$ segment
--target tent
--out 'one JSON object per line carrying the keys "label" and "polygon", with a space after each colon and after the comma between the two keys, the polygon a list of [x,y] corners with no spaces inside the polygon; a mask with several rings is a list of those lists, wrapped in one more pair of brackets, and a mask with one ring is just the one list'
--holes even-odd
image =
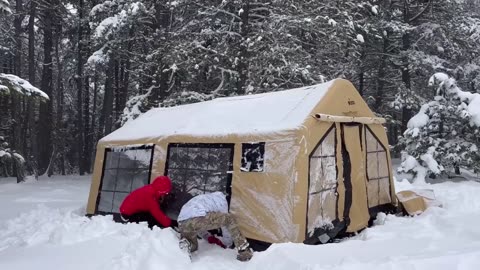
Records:
{"label": "tent", "polygon": [[368,226],[369,221],[379,212],[392,208],[396,203],[387,137],[383,124],[386,120],[376,117],[351,83],[341,78],[321,84],[283,91],[234,97],[219,98],[208,101],[174,107],[152,109],[98,141],[93,176],[87,209],[88,214],[109,214],[118,215],[118,209],[123,199],[130,191],[147,183],[159,175],[168,175],[179,192],[193,195],[216,191],[221,191],[228,195],[230,211],[236,218],[241,230],[247,238],[264,243],[296,242],[312,243],[325,242],[339,234],[356,232]]}

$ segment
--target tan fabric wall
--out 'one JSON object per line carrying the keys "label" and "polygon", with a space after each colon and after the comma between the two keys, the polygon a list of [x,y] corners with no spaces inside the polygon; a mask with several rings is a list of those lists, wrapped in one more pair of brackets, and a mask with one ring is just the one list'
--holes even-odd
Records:
{"label": "tan fabric wall", "polygon": [[391,202],[390,189],[390,173],[387,156],[386,148],[376,136],[368,127],[365,131],[366,150],[367,184],[368,200],[369,208]]}
{"label": "tan fabric wall", "polygon": [[[301,150],[297,160],[297,172],[299,181],[295,187],[295,194],[298,198],[298,202],[295,206],[294,211],[294,219],[295,223],[300,224],[300,236],[296,242],[302,242],[305,238],[307,232],[308,226],[307,220],[309,203],[308,201],[309,197],[308,195],[309,191],[309,157],[327,131],[332,127],[333,123],[319,122],[312,117],[306,120],[306,122],[302,130],[303,134],[299,136]],[[343,193],[339,192],[339,201],[343,201]],[[339,183],[339,191],[343,183]]]}
{"label": "tan fabric wall", "polygon": [[337,208],[336,204],[337,198],[337,186],[338,182],[337,171],[336,142],[336,128],[330,128],[321,140],[321,142],[310,156],[309,160],[310,164],[309,173],[308,204],[307,223],[307,235],[311,236],[316,228],[332,228],[332,222],[337,219]]}
{"label": "tan fabric wall", "polygon": [[314,110],[314,113],[318,113],[331,115],[358,117],[376,117],[355,88],[348,80],[337,79],[331,88],[322,99]]}
{"label": "tan fabric wall", "polygon": [[[390,193],[388,197],[385,195],[380,198],[380,202],[385,202],[389,199],[392,204],[396,205],[397,203],[395,195],[395,191],[393,179],[392,162],[391,163],[390,148],[387,136],[385,129],[382,125],[367,125],[370,129],[375,135],[379,140],[381,144],[385,147],[386,152],[386,156],[387,162],[381,166],[386,166],[389,172],[389,187],[384,186],[383,184],[381,188],[384,190],[388,190]],[[385,168],[381,168],[380,170],[385,170]]]}
{"label": "tan fabric wall", "polygon": [[350,222],[346,232],[354,232],[366,227],[370,218],[368,210],[366,189],[365,162],[365,156],[362,147],[362,143],[359,136],[362,126],[363,125],[351,126],[343,125],[344,135],[344,142],[350,158],[351,168],[351,188],[352,190],[351,207],[349,212]]}
{"label": "tan fabric wall", "polygon": [[[301,148],[298,130],[294,130],[271,135],[242,137],[235,136],[211,138],[205,138],[185,136],[179,136],[148,142],[155,144],[154,159],[152,169],[151,180],[159,175],[163,175],[165,171],[165,163],[167,156],[168,143],[235,143],[235,149],[232,185],[231,211],[235,216],[243,233],[248,237],[259,240],[270,242],[302,241],[304,236],[303,228],[305,221],[305,215],[302,220],[294,217],[294,210],[301,201],[300,196],[296,194],[296,184],[299,180],[296,158],[299,154]],[[266,142],[265,149],[265,172],[244,172],[240,171],[242,148],[242,143],[250,143],[253,142]],[[95,205],[102,173],[104,148],[119,145],[133,145],[141,143],[140,141],[129,142],[117,142],[101,143],[98,148],[87,212],[91,214],[95,213]]]}

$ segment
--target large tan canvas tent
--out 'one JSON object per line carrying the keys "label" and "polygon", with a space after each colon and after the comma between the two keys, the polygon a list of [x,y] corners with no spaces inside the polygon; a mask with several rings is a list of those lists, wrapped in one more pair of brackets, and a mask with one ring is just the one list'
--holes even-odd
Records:
{"label": "large tan canvas tent", "polygon": [[174,187],[181,192],[193,195],[217,191],[228,194],[230,211],[236,218],[242,231],[247,238],[268,243],[291,242],[317,243],[326,241],[339,233],[356,232],[368,226],[369,220],[379,212],[391,208],[396,203],[387,137],[383,126],[384,120],[375,116],[350,82],[341,78],[322,84],[290,90],[269,93],[216,99],[209,101],[175,107],[152,109],[99,141],[87,210],[88,214],[118,214],[119,205],[129,192],[147,183],[159,175],[168,175],[172,180]]}

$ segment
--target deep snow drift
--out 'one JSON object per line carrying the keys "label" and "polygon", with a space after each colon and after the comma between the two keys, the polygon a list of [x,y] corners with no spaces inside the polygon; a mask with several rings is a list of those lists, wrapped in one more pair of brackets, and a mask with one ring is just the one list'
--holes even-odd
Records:
{"label": "deep snow drift", "polygon": [[[338,243],[316,246],[307,246],[300,244],[275,244],[267,251],[255,254],[251,262],[243,263],[235,260],[236,252],[202,242],[199,251],[195,254],[192,262],[179,250],[176,235],[169,229],[147,229],[145,225],[130,224],[124,225],[115,223],[108,217],[95,217],[90,219],[83,216],[90,185],[89,177],[57,177],[51,180],[41,179],[37,182],[15,184],[13,179],[0,179],[0,269],[40,269],[129,269],[155,270],[163,269],[344,269],[479,269],[480,265],[480,195],[480,184],[474,181],[450,182],[420,186],[434,189],[438,200],[443,204],[444,208],[432,208],[420,216],[414,217],[379,216],[374,227],[365,230],[356,236]],[[407,181],[397,182],[397,190],[412,187]]]}

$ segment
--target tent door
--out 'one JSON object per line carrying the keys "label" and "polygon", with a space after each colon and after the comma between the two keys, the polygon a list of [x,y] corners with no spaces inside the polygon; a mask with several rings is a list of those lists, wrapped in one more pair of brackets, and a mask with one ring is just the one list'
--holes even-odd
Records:
{"label": "tent door", "polygon": [[362,136],[363,132],[363,125],[358,123],[345,123],[341,125],[341,143],[343,166],[343,178],[345,189],[345,202],[343,216],[348,226],[347,232],[351,232],[359,230],[367,226],[369,219],[368,206],[366,192],[366,186],[365,163],[363,151],[363,140]]}
{"label": "tent door", "polygon": [[312,152],[309,157],[309,179],[308,200],[307,217],[306,238],[305,243],[310,244],[314,244],[318,242],[327,242],[331,237],[326,235],[335,228],[338,221],[338,193],[337,189],[338,185],[337,156],[337,129],[334,123],[320,140]]}

